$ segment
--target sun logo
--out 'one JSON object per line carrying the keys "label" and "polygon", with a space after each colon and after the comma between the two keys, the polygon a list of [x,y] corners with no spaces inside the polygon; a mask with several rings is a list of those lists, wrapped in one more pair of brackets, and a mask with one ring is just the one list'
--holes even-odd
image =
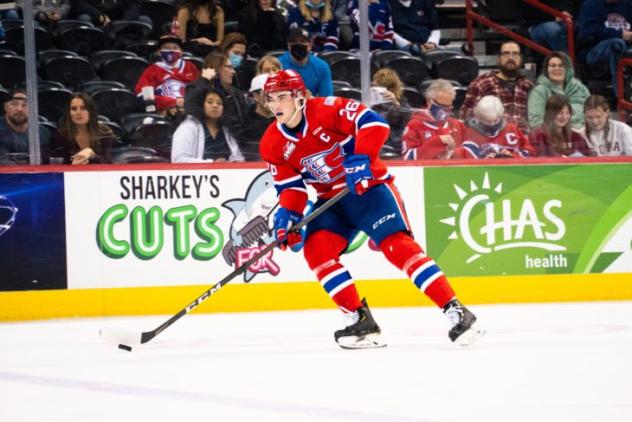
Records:
{"label": "sun logo", "polygon": [[[562,209],[562,201],[555,199],[548,200],[538,208],[531,198],[524,199],[516,205],[516,200],[506,199],[498,200],[503,192],[503,184],[499,183],[492,187],[487,171],[480,186],[472,179],[469,184],[469,192],[457,184],[453,187],[460,202],[451,202],[447,204],[455,215],[440,220],[440,222],[454,228],[447,238],[451,240],[461,239],[475,253],[465,261],[470,263],[485,255],[498,251],[516,248],[535,248],[550,251],[565,251],[566,247],[555,243],[563,238],[566,232],[566,226],[562,219],[553,212]],[[483,213],[483,222],[477,217]]]}

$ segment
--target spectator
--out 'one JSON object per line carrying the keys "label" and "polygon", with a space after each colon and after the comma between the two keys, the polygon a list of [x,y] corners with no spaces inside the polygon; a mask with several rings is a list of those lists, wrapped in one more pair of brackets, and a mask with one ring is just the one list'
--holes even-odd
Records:
{"label": "spectator", "polygon": [[183,42],[185,42],[188,49],[192,51],[194,55],[204,57],[214,49],[222,40],[224,36],[224,13],[222,8],[216,4],[216,0],[185,0],[177,11],[177,18],[180,29],[180,36]]}
{"label": "spectator", "polygon": [[[5,165],[10,165],[29,164],[28,112],[28,102],[26,91],[22,89],[14,89],[9,92],[8,97],[4,104],[4,116],[0,117],[0,164]],[[41,164],[48,164],[50,160],[49,151],[50,132],[40,125],[39,129]]]}
{"label": "spectator", "polygon": [[264,74],[274,74],[281,70],[282,70],[282,66],[279,60],[275,56],[267,55],[260,58],[256,66],[256,75]]}
{"label": "spectator", "polygon": [[111,153],[114,137],[110,128],[98,121],[98,114],[95,103],[90,96],[84,93],[74,93],[70,100],[65,114],[62,118],[58,132],[54,135],[51,143],[56,155],[63,157],[63,164],[80,165],[104,163],[112,163]]}
{"label": "spectator", "polygon": [[219,45],[219,51],[227,55],[234,69],[238,69],[241,65],[246,55],[248,44],[244,35],[240,33],[234,32],[226,35]]}
{"label": "spectator", "polygon": [[381,68],[373,75],[372,82],[372,91],[379,93],[379,102],[370,104],[373,110],[383,115],[389,124],[391,130],[386,144],[396,149],[396,151],[401,155],[402,143],[402,135],[410,116],[410,105],[407,100],[403,95],[403,90],[404,86],[398,75],[394,70],[387,68]]}
{"label": "spectator", "polygon": [[235,77],[235,71],[232,64],[226,54],[212,53],[206,57],[203,67],[202,77],[206,79],[214,89],[222,95],[223,99],[224,117],[223,124],[229,129],[232,134],[238,138],[240,133],[243,129],[248,108],[245,93],[234,86]]}
{"label": "spectator", "polygon": [[539,156],[563,157],[588,156],[593,155],[584,137],[578,132],[571,128],[571,113],[572,111],[570,103],[564,95],[554,94],[546,101],[544,120],[542,126],[536,129],[529,135],[530,141]]}
{"label": "spectator", "polygon": [[[381,49],[385,50],[392,49],[394,45],[393,36],[394,38],[393,25],[390,7],[388,0],[370,0],[369,5],[369,29],[370,33],[369,37],[371,50]],[[347,12],[349,16],[351,25],[354,35],[352,40],[351,47],[355,48],[359,48],[359,28],[360,16],[358,0],[350,0]]]}
{"label": "spectator", "polygon": [[348,50],[351,44],[353,36],[353,31],[350,22],[350,18],[347,12],[348,8],[349,0],[332,0],[332,9],[338,23],[339,35],[339,49]]}
{"label": "spectator", "polygon": [[288,7],[288,26],[290,30],[298,28],[301,28],[307,31],[311,46],[312,51],[316,52],[337,50],[339,32],[337,19],[333,13],[330,0],[298,0],[297,7]]}
{"label": "spectator", "polygon": [[277,7],[276,0],[250,0],[247,7],[242,9],[239,20],[239,31],[246,36],[248,43],[257,45],[260,50],[265,51],[284,49],[287,43],[286,36],[286,23],[285,18],[281,12]]}
{"label": "spectator", "polygon": [[565,53],[559,52],[553,52],[544,59],[542,74],[538,78],[534,88],[531,91],[528,98],[528,110],[529,126],[533,128],[541,126],[543,121],[545,105],[549,97],[554,94],[564,95],[570,102],[572,109],[571,125],[576,129],[580,129],[584,124],[584,103],[590,94],[588,88],[580,81],[574,77],[574,71],[572,63],[570,59]]}
{"label": "spectator", "polygon": [[71,7],[68,14],[68,18],[81,20],[86,22],[90,22],[96,26],[106,26],[111,20],[107,15],[102,12],[93,4],[92,0],[72,0],[70,3]]}
{"label": "spectator", "polygon": [[524,77],[521,73],[522,59],[520,47],[515,41],[507,41],[501,45],[498,61],[499,71],[493,71],[478,77],[471,82],[462,106],[460,110],[460,118],[466,122],[472,118],[474,108],[482,97],[490,95],[498,97],[502,102],[505,113],[505,122],[517,124],[523,133],[527,133],[529,129],[527,111],[528,94],[533,86],[533,82]]}
{"label": "spectator", "polygon": [[414,54],[418,54],[433,50],[437,48],[440,42],[441,34],[439,28],[438,16],[436,11],[435,0],[390,0],[393,25],[395,33],[395,42],[398,48],[409,51]]}
{"label": "spectator", "polygon": [[164,36],[159,39],[158,50],[162,60],[148,66],[141,75],[135,89],[137,96],[143,97],[143,87],[152,87],[158,112],[171,118],[175,118],[183,110],[184,100],[184,89],[187,83],[196,80],[199,76],[199,71],[193,63],[182,59],[182,42],[179,38],[171,36]]}
{"label": "spectator", "polygon": [[432,82],[425,91],[426,108],[414,113],[409,121],[403,136],[404,146],[403,157],[410,160],[423,159],[450,159],[454,153],[456,146],[462,145],[466,129],[465,125],[460,121],[450,116],[452,112],[452,107],[456,94],[454,86],[448,81],[444,79],[437,79]]}
{"label": "spectator", "polygon": [[171,159],[174,163],[237,161],[245,161],[236,139],[231,134],[223,124],[224,109],[223,102],[223,95],[209,85],[206,79],[203,78],[187,86],[185,108],[187,117],[178,127],[173,136]]}
{"label": "spectator", "polygon": [[506,122],[505,117],[506,113],[500,98],[493,96],[483,96],[474,109],[474,117],[464,137],[464,141],[455,149],[454,158],[473,158],[480,159],[503,158],[524,158],[535,154],[535,150],[530,144],[528,139],[515,124]]}
{"label": "spectator", "polygon": [[[528,29],[530,38],[536,42],[554,51],[561,51],[568,54],[567,28],[563,20],[556,18],[526,3],[522,3],[523,15],[527,22],[531,24]],[[549,0],[545,4],[563,13],[567,16],[571,18],[575,16],[578,9],[579,0]]]}
{"label": "spectator", "polygon": [[284,70],[292,69],[298,72],[304,81],[306,87],[312,95],[324,97],[333,95],[333,85],[332,81],[331,70],[327,62],[315,56],[311,51],[311,44],[308,32],[302,28],[295,28],[290,31],[288,38],[288,51],[278,58]]}
{"label": "spectator", "polygon": [[594,155],[601,156],[614,156],[625,155],[632,156],[632,128],[626,124],[609,118],[610,112],[609,102],[603,96],[597,95],[592,95],[586,100],[585,107],[585,116],[586,126],[579,131],[585,138]]}
{"label": "spectator", "polygon": [[255,102],[254,107],[250,108],[246,116],[244,129],[240,137],[240,141],[242,145],[242,149],[247,161],[260,161],[259,147],[260,139],[270,124],[274,121],[274,117],[271,111],[267,105],[267,101],[263,93],[263,88],[269,74],[262,74],[252,78],[250,89],[250,94]]}
{"label": "spectator", "polygon": [[631,23],[632,19],[632,2],[616,0],[585,0],[581,7],[578,20],[578,42],[580,50],[579,58],[591,67],[603,61],[608,63],[611,74],[613,86],[616,94],[617,87],[616,76],[617,63],[627,49],[627,45],[632,41]]}
{"label": "spectator", "polygon": [[[68,0],[41,0],[33,2],[33,7],[34,19],[42,25],[45,26],[49,26],[67,17],[71,8],[71,2]],[[24,11],[24,0],[17,0],[15,5]],[[17,12],[12,19],[18,19]]]}

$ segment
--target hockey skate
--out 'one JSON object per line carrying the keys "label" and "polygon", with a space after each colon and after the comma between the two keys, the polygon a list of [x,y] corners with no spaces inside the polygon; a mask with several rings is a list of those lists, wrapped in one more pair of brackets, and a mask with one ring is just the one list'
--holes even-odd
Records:
{"label": "hockey skate", "polygon": [[381,342],[379,338],[381,331],[379,327],[373,318],[367,304],[366,299],[362,299],[362,306],[348,316],[351,320],[349,325],[343,329],[336,331],[334,335],[336,341],[341,348],[348,349],[361,349],[386,347],[386,344]]}
{"label": "hockey skate", "polygon": [[452,342],[461,346],[467,346],[478,340],[481,336],[485,334],[485,330],[479,327],[476,316],[456,299],[454,299],[447,304],[443,309],[444,314],[448,317],[450,324],[449,337]]}

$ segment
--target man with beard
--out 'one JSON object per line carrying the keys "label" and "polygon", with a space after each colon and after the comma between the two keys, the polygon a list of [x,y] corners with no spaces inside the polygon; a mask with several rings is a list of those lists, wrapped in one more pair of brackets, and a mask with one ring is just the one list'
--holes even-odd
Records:
{"label": "man with beard", "polygon": [[527,114],[528,93],[534,85],[532,81],[524,77],[521,72],[522,60],[520,47],[515,41],[507,41],[501,45],[498,61],[499,70],[490,72],[478,77],[471,83],[460,111],[460,118],[468,122],[473,116],[473,109],[482,97],[490,95],[498,97],[504,106],[506,122],[516,124],[526,134],[529,130]]}
{"label": "man with beard", "polygon": [[[12,165],[29,164],[28,114],[28,103],[26,91],[22,89],[14,89],[9,94],[9,98],[5,101],[4,106],[5,117],[0,118],[0,165]],[[49,144],[50,134],[48,130],[40,126],[40,141],[41,163],[48,164],[50,160],[49,153]]]}
{"label": "man with beard", "polygon": [[292,69],[298,72],[303,80],[306,87],[312,95],[319,97],[324,97],[333,95],[333,85],[331,71],[328,63],[322,59],[311,53],[311,42],[307,30],[300,28],[295,28],[290,31],[288,38],[288,51],[278,58],[284,70]]}

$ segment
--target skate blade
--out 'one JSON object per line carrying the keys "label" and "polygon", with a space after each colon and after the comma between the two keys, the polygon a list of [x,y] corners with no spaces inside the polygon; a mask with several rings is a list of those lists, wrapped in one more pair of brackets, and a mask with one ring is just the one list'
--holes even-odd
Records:
{"label": "skate blade", "polygon": [[460,336],[456,339],[454,343],[460,346],[465,347],[470,345],[475,342],[486,333],[486,330],[482,328],[475,322],[470,329],[465,332]]}
{"label": "skate blade", "polygon": [[359,349],[363,349],[382,348],[387,346],[387,344],[380,341],[379,334],[369,334],[365,336],[355,337],[357,336],[342,337],[337,340],[339,346],[344,349],[352,350]]}

